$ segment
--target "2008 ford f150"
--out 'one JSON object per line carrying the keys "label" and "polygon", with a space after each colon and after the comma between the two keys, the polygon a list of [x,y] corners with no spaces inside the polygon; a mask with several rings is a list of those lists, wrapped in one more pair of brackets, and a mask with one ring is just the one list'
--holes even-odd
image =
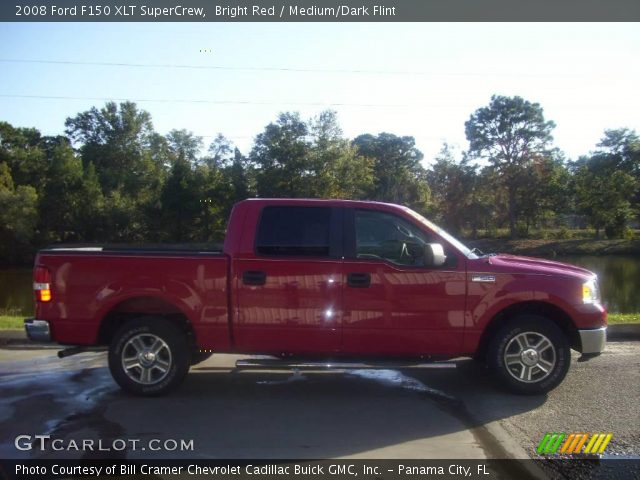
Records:
{"label": "2008 ford f150", "polygon": [[175,387],[185,378],[190,366],[203,359],[207,351],[277,355],[292,358],[334,359],[443,359],[469,355],[487,362],[498,378],[514,391],[533,394],[549,391],[562,381],[570,365],[570,347],[589,357],[601,353],[606,341],[606,312],[600,303],[596,275],[584,269],[551,261],[507,255],[483,255],[476,253],[412,210],[397,205],[360,201],[280,199],[251,199],[236,204],[230,217],[223,249],[217,252],[176,250],[104,248],[50,248],[38,252],[33,273],[37,316],[24,321],[30,338],[80,346],[108,346],[108,361],[113,377],[124,390],[143,395],[161,394]]}

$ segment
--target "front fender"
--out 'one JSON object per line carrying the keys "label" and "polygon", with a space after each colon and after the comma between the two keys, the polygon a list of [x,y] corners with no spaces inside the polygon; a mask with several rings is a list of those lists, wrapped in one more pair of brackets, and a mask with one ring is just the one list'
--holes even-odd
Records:
{"label": "front fender", "polygon": [[[473,281],[474,277],[479,278],[479,274],[473,272],[468,279],[467,314],[465,325],[465,335],[464,348],[466,352],[475,352],[478,347],[482,334],[498,314],[518,304],[533,302],[550,305],[562,311],[569,317],[576,328],[583,326],[584,322],[594,324],[594,318],[586,319],[580,312],[580,308],[584,306],[579,302],[581,293],[579,282],[574,279],[562,276],[538,274],[508,273],[492,273],[484,274],[483,281]],[[492,282],[487,281],[491,278],[496,280]]]}

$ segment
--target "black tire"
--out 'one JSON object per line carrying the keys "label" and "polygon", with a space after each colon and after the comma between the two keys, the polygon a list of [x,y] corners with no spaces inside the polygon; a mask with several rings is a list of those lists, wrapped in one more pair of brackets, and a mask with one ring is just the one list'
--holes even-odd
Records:
{"label": "black tire", "polygon": [[[181,384],[189,370],[191,359],[186,333],[169,321],[161,317],[146,316],[130,321],[121,326],[115,334],[109,348],[108,361],[110,370],[114,379],[123,390],[136,395],[145,396],[155,396],[167,393]],[[129,359],[131,367],[125,368],[125,359]],[[152,352],[157,349],[157,353]]]}
{"label": "black tire", "polygon": [[201,352],[197,350],[192,353],[191,360],[191,365],[193,366],[203,362],[210,358],[213,354],[214,353],[205,352]]}
{"label": "black tire", "polygon": [[569,342],[563,331],[552,321],[542,316],[530,314],[516,316],[496,331],[489,343],[487,354],[488,366],[500,382],[513,392],[521,394],[542,394],[550,391],[560,384],[568,372],[571,359]]}

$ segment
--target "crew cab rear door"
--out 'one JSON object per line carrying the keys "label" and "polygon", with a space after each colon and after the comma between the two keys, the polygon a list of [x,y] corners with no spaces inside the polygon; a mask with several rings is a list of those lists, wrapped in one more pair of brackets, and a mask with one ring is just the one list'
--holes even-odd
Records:
{"label": "crew cab rear door", "polygon": [[239,350],[280,354],[331,353],[339,350],[342,313],[342,249],[343,209],[323,205],[309,206],[275,204],[264,206],[258,214],[254,252],[235,259],[233,269],[237,295],[238,313],[233,327],[235,347]]}

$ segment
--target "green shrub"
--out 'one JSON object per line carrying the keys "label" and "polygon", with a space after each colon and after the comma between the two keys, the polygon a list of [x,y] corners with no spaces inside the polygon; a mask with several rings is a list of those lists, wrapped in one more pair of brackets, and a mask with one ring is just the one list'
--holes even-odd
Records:
{"label": "green shrub", "polygon": [[627,226],[626,226],[623,232],[622,238],[623,238],[626,240],[634,240],[635,238],[635,234],[634,230]]}
{"label": "green shrub", "polygon": [[555,236],[556,239],[569,239],[573,238],[573,232],[566,227],[562,226],[559,230],[556,231]]}

